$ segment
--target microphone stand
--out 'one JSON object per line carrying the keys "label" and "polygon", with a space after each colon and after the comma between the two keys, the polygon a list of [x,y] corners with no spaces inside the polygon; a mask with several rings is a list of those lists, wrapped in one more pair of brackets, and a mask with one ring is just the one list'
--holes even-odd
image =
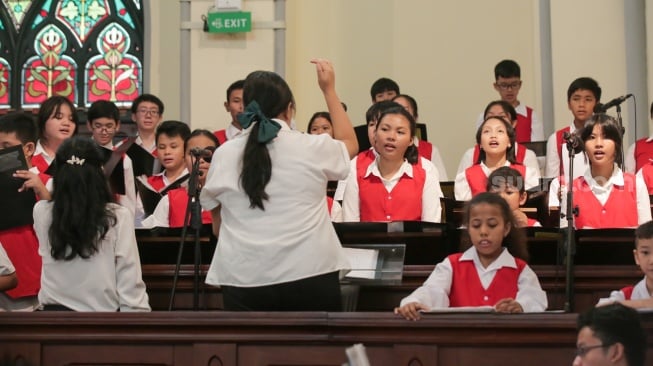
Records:
{"label": "microphone stand", "polygon": [[574,284],[574,278],[573,273],[574,269],[575,243],[574,216],[579,215],[579,207],[573,207],[573,171],[575,151],[574,144],[576,138],[572,136],[573,140],[568,138],[566,143],[569,154],[569,176],[567,185],[566,200],[566,214],[567,226],[564,233],[564,239],[566,243],[565,250],[566,277],[565,296],[564,311],[568,313],[573,311],[574,306],[573,302],[574,296],[573,292]]}
{"label": "microphone stand", "polygon": [[188,226],[193,229],[194,239],[194,273],[193,296],[193,311],[199,310],[200,266],[201,259],[200,240],[200,231],[202,227],[201,208],[199,198],[200,191],[199,184],[200,169],[199,171],[200,160],[200,156],[194,156],[192,170],[190,174],[188,187],[187,191],[188,195],[188,201],[181,236],[172,287],[168,309],[168,311],[172,311],[180,269],[184,244],[186,239]]}

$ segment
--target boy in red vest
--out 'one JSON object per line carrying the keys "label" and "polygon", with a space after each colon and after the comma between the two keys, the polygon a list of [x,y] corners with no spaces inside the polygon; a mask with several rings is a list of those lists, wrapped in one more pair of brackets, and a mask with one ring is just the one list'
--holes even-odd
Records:
{"label": "boy in red vest", "polygon": [[627,306],[635,308],[648,308],[653,306],[653,221],[648,221],[637,228],[635,234],[636,238],[635,243],[635,249],[633,250],[634,258],[636,263],[644,274],[644,278],[635,285],[625,287],[617,291],[612,291],[609,298],[603,298],[599,300],[599,305],[615,302],[619,302]]}
{"label": "boy in red vest", "polygon": [[[639,172],[645,165],[650,165],[653,161],[653,135],[639,139],[629,147],[625,160],[625,171],[631,173]],[[650,110],[650,116],[653,120],[653,103],[651,103]]]}
{"label": "boy in red vest", "polygon": [[[522,84],[520,67],[514,60],[502,60],[495,66],[494,71],[495,77],[494,88],[499,94],[501,99],[511,104],[515,109],[518,115],[518,121],[515,128],[516,132],[516,141],[520,143],[524,142],[539,141],[544,141],[544,132],[543,125],[533,110],[533,109],[523,104],[518,99],[518,95]],[[485,117],[482,112],[477,120],[477,128],[483,121]]]}
{"label": "boy in red vest", "polygon": [[230,125],[225,129],[215,131],[214,134],[221,145],[228,140],[232,139],[241,133],[242,127],[238,121],[237,115],[244,111],[243,100],[243,90],[244,80],[239,80],[232,83],[227,89],[226,94],[227,99],[224,103],[224,106],[227,112],[230,113],[232,119]]}

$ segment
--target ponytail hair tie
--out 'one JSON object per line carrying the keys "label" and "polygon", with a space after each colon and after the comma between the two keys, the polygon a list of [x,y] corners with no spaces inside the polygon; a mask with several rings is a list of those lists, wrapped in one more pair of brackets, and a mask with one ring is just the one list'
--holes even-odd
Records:
{"label": "ponytail hair tie", "polygon": [[267,143],[276,137],[281,127],[279,123],[271,120],[265,116],[261,110],[259,104],[255,101],[253,101],[248,104],[243,113],[238,115],[238,120],[241,126],[246,129],[254,122],[258,122],[259,126],[257,139],[259,143]]}

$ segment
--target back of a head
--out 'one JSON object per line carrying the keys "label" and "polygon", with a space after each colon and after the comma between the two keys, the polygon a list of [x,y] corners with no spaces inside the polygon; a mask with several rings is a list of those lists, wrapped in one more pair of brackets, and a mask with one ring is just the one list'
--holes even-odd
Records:
{"label": "back of a head", "polygon": [[[53,205],[52,224],[49,230],[50,241],[52,246],[52,254],[55,259],[71,259],[77,256],[87,258],[97,252],[97,245],[107,231],[115,222],[115,216],[107,209],[107,203],[114,201],[107,180],[104,175],[102,169],[104,158],[99,146],[89,139],[84,137],[73,137],[64,141],[57,151],[54,163],[56,168],[53,177],[53,189],[52,197]],[[70,223],[75,223],[74,228]]]}
{"label": "back of a head", "polygon": [[590,329],[595,337],[599,339],[604,346],[609,346],[619,343],[623,345],[626,359],[629,366],[645,366],[646,342],[647,335],[642,326],[639,314],[636,310],[625,306],[619,303],[615,303],[609,305],[593,308],[586,312],[578,315],[577,326],[579,331],[586,327]]}
{"label": "back of a head", "polygon": [[91,105],[87,113],[87,121],[90,123],[95,120],[101,118],[107,118],[112,120],[116,122],[120,122],[120,114],[119,110],[116,105],[112,102],[105,100],[100,100],[91,104]]}
{"label": "back of a head", "polygon": [[517,170],[508,166],[504,166],[498,168],[491,173],[488,177],[486,188],[487,191],[490,191],[494,188],[502,188],[507,186],[517,188],[521,195],[521,193],[525,192],[524,179],[520,172]]}
{"label": "back of a head", "polygon": [[489,118],[488,114],[492,108],[496,105],[500,106],[511,121],[516,121],[518,117],[517,118],[517,113],[515,109],[509,102],[502,100],[496,100],[489,103],[488,104],[485,109],[483,115],[484,118]]}
{"label": "back of a head", "polygon": [[0,117],[0,133],[7,133],[5,134],[15,133],[18,140],[24,145],[30,142],[36,144],[38,137],[38,130],[32,114],[24,112],[13,112]]}
{"label": "back of a head", "polygon": [[382,93],[388,91],[395,91],[397,95],[400,94],[400,89],[398,84],[393,80],[388,78],[382,77],[375,81],[372,85],[370,91],[372,101],[374,101],[377,94]]}
{"label": "back of a head", "polygon": [[500,77],[507,78],[511,78],[515,77],[520,78],[521,76],[520,66],[516,62],[512,60],[507,59],[501,61],[495,65],[494,73],[495,75],[495,80]]}
{"label": "back of a head", "polygon": [[172,138],[177,136],[181,137],[182,141],[186,141],[191,133],[190,129],[187,124],[180,121],[170,120],[162,122],[157,128],[156,133],[156,140],[158,141],[160,135],[165,135]]}
{"label": "back of a head", "polygon": [[579,90],[587,90],[591,92],[594,96],[597,103],[600,101],[602,91],[599,86],[597,81],[589,77],[581,77],[574,80],[570,85],[567,92],[567,96],[568,102],[574,93]]}
{"label": "back of a head", "polygon": [[248,75],[245,81],[243,89],[243,101],[246,108],[252,101],[256,101],[264,115],[269,118],[275,118],[288,108],[289,104],[294,102],[294,97],[288,85],[284,79],[276,73],[268,71],[254,71]]}

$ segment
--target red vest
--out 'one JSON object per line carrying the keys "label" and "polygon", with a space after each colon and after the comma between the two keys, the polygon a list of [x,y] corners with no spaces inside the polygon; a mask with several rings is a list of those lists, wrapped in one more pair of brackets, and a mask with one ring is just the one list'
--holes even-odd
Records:
{"label": "red vest", "polygon": [[163,175],[153,175],[155,176],[151,176],[147,177],[147,182],[158,192],[165,188],[165,184],[163,179]]}
{"label": "red vest", "polygon": [[5,250],[15,269],[15,272],[18,279],[18,286],[11,290],[5,292],[12,298],[18,298],[28,296],[34,296],[38,294],[40,288],[42,260],[38,252],[38,240],[34,231],[32,225],[28,225],[0,231],[0,242]]}
{"label": "red vest", "polygon": [[221,129],[223,130],[218,130],[213,133],[218,140],[221,146],[224,142],[228,141],[227,140],[226,129]]}
{"label": "red vest", "polygon": [[334,202],[333,198],[329,196],[326,197],[327,201],[327,206],[329,215],[331,215],[331,211],[333,206],[333,202]]}
{"label": "red vest", "polygon": [[532,227],[536,226],[537,223],[538,225],[538,221],[536,219],[528,218],[527,219],[527,225],[528,227]]}
{"label": "red vest", "polygon": [[[467,182],[469,186],[473,197],[480,193],[486,192],[487,182],[487,177],[480,164],[475,164],[465,170],[465,174]],[[519,171],[522,177],[526,178],[526,167],[521,164],[511,164],[510,167]]]}
{"label": "red vest", "polygon": [[360,210],[360,222],[420,221],[421,221],[422,209],[422,193],[426,178],[425,172],[420,163],[412,165],[413,173],[412,178],[404,174],[399,180],[392,191],[388,193],[381,179],[371,174],[365,178],[366,169],[372,162],[365,163],[365,159],[357,159],[357,180],[359,188]]}
{"label": "red vest", "polygon": [[627,286],[629,287],[625,287],[620,290],[624,295],[625,296],[625,300],[629,300],[632,298],[632,294],[634,289],[634,286]]}
{"label": "red vest", "polygon": [[583,177],[576,178],[573,183],[574,194],[573,199],[574,207],[577,206],[580,208],[579,216],[575,217],[575,225],[576,229],[590,228],[613,228],[638,227],[637,196],[636,192],[635,175],[624,172],[624,186],[613,186],[608,199],[603,207],[595,196],[590,187]]}
{"label": "red vest", "polygon": [[[524,164],[524,161],[527,148],[521,144],[517,144],[518,146],[516,150],[516,154],[515,158],[516,162],[520,164]],[[473,155],[472,164],[476,164],[478,160],[480,153],[480,145],[476,144],[474,148]]]}
{"label": "red vest", "polygon": [[640,170],[643,166],[647,165],[652,161],[653,157],[653,141],[646,142],[648,138],[643,138],[636,141],[634,152],[634,156],[636,161],[636,172]]}
{"label": "red vest", "polygon": [[516,135],[516,142],[531,142],[532,124],[532,117],[533,111],[530,107],[526,107],[527,114],[528,115],[524,116],[520,114],[517,114],[517,119],[518,121],[515,129]]}
{"label": "red vest", "polygon": [[357,164],[364,164],[366,167],[373,162],[376,158],[375,154],[373,149],[368,149],[361,152],[357,155]]}
{"label": "red vest", "polygon": [[433,146],[430,142],[423,140],[419,140],[419,144],[417,147],[419,156],[423,157],[428,160],[430,161],[432,160],[432,156]]}
{"label": "red vest", "polygon": [[506,298],[511,298],[515,299],[518,291],[518,283],[519,277],[526,264],[522,259],[515,258],[517,268],[503,267],[498,270],[488,288],[484,289],[481,283],[478,273],[472,260],[460,261],[461,253],[457,253],[448,257],[453,269],[452,274],[452,280],[449,297],[450,307],[477,306],[493,306],[500,300]]}
{"label": "red vest", "polygon": [[[176,188],[178,189],[173,189],[167,192],[169,203],[169,227],[174,228],[184,226],[186,210],[188,203],[188,194],[185,188]],[[209,211],[202,210],[201,215],[203,224],[210,224],[212,221],[211,216],[211,212]]]}
{"label": "red vest", "polygon": [[647,187],[649,195],[653,195],[653,163],[649,162],[641,167],[641,170],[642,176]]}

